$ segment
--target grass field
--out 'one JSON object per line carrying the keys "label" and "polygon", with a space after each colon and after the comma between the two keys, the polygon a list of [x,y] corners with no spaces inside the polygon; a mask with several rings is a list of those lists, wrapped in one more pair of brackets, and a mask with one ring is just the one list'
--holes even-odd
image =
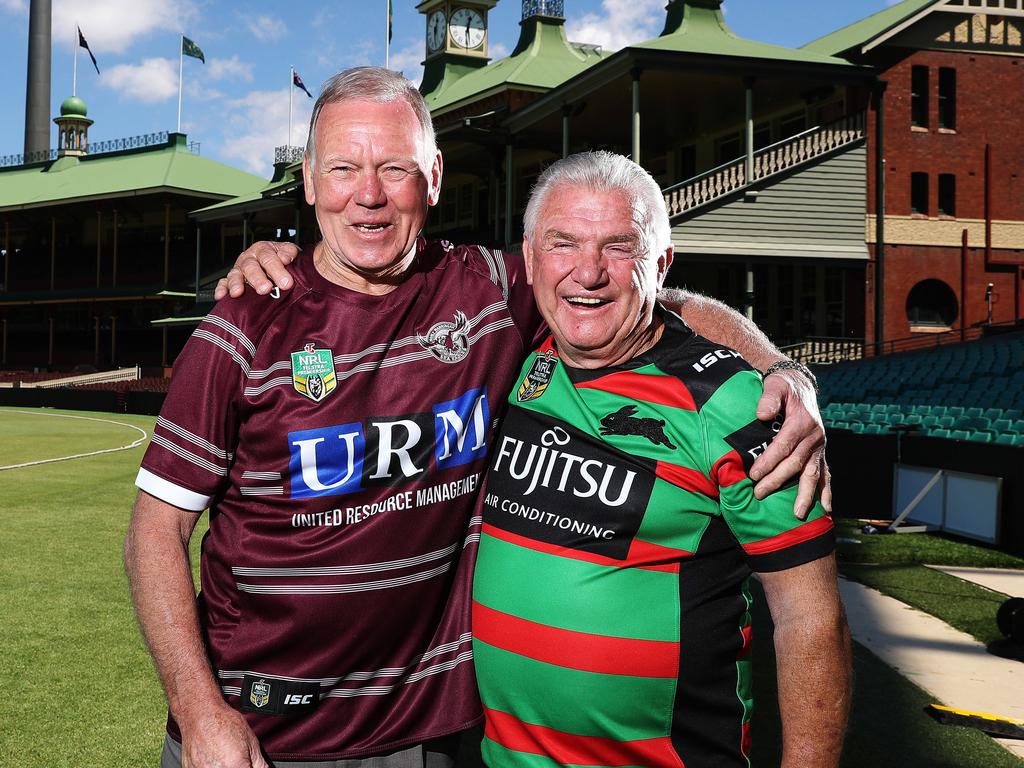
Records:
{"label": "grass field", "polygon": [[[132,768],[157,765],[165,714],[164,699],[132,615],[121,560],[121,547],[135,493],[133,480],[144,448],[0,472],[0,519],[5,527],[0,587],[0,765],[4,768]],[[903,768],[1011,768],[1022,764],[979,732],[936,725],[920,711],[932,699],[891,670],[864,648],[855,646],[855,711],[843,760],[844,768],[899,765]],[[132,429],[79,420],[48,418],[36,412],[0,408],[0,466],[115,447],[135,440]],[[764,608],[755,612],[755,694],[760,704],[754,731],[755,754],[761,767],[777,765],[778,719],[773,711],[774,677],[770,623]],[[75,413],[135,425],[150,432],[152,417]],[[193,540],[193,551],[205,526],[205,516]]]}

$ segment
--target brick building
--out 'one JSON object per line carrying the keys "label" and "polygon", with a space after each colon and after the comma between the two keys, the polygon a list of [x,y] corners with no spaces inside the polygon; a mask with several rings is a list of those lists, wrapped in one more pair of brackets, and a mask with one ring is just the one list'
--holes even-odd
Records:
{"label": "brick building", "polygon": [[[878,255],[881,251],[884,340],[969,327],[986,322],[1009,322],[1021,317],[1021,271],[1024,266],[1024,135],[1019,130],[1021,99],[1024,89],[1024,0],[908,0],[809,44],[806,48],[877,68],[880,88],[869,110],[866,239],[874,259],[868,272],[866,338],[873,339],[878,312],[875,303]],[[879,125],[884,172],[882,202],[877,195]],[[878,227],[877,212],[881,201],[883,226]]]}

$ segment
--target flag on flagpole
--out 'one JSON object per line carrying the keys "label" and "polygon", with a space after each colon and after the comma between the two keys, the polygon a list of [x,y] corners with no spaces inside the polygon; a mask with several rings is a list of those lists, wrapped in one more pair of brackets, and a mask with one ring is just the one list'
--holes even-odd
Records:
{"label": "flag on flagpole", "polygon": [[309,98],[313,98],[312,95],[307,88],[298,73],[293,70],[292,73],[292,82],[294,86],[300,88]]}
{"label": "flag on flagpole", "polygon": [[84,48],[88,53],[93,64],[99,76],[100,72],[97,61],[88,44],[79,26],[78,28],[78,43],[79,47]]}
{"label": "flag on flagpole", "polygon": [[392,27],[393,15],[393,5],[392,0],[388,0],[388,41],[389,45],[392,41],[393,33]]}
{"label": "flag on flagpole", "polygon": [[205,58],[203,52],[195,42],[184,36],[182,36],[182,47],[181,51],[182,55],[200,59],[205,65]]}

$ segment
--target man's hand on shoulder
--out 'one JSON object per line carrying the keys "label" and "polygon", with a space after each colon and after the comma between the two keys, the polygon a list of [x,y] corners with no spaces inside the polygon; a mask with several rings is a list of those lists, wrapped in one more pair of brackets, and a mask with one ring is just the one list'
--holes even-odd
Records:
{"label": "man's hand on shoulder", "polygon": [[770,421],[784,414],[782,427],[768,448],[755,462],[750,471],[750,478],[755,481],[755,495],[760,499],[779,489],[790,479],[799,474],[799,487],[793,513],[800,519],[805,519],[819,494],[824,508],[831,514],[831,497],[830,476],[825,460],[825,432],[817,404],[816,394],[810,381],[798,371],[786,370],[768,376],[764,381],[764,391],[757,408],[757,418],[763,421]]}
{"label": "man's hand on shoulder", "polygon": [[204,713],[201,720],[197,720],[187,727],[182,723],[182,768],[269,768],[268,763],[264,760],[258,740],[240,713],[226,705],[219,705]]}
{"label": "man's hand on shoulder", "polygon": [[286,268],[300,253],[298,246],[289,242],[260,241],[253,244],[239,256],[233,267],[226,276],[218,281],[215,291],[215,300],[220,300],[226,297],[237,298],[243,295],[247,282],[260,295],[267,295],[276,286],[285,291],[292,287],[294,281]]}

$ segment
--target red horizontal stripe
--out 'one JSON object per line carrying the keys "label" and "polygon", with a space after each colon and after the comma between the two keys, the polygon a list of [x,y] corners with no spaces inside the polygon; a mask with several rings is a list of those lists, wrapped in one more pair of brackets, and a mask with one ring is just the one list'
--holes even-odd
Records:
{"label": "red horizontal stripe", "polygon": [[610,374],[597,379],[575,385],[577,389],[590,388],[624,396],[631,399],[693,411],[696,407],[692,395],[682,382],[676,378],[668,376],[643,374],[631,371]]}
{"label": "red horizontal stripe", "polygon": [[748,478],[742,459],[737,451],[733,450],[718,460],[712,468],[712,475],[715,479],[719,487],[729,487],[737,484]]}
{"label": "red horizontal stripe", "polygon": [[589,672],[651,678],[677,678],[679,646],[674,642],[613,637],[552,627],[497,611],[473,601],[472,627],[475,638],[491,645],[522,656],[561,667]]}
{"label": "red horizontal stripe", "polygon": [[693,469],[679,466],[658,460],[655,474],[660,478],[678,487],[704,495],[714,499],[719,499],[719,491],[717,486],[707,477],[698,471]]}
{"label": "red horizontal stripe", "polygon": [[486,523],[480,528],[483,533],[511,544],[547,554],[615,568],[638,568],[648,570],[674,572],[678,570],[678,560],[692,555],[690,551],[673,549],[634,539],[626,558],[621,560],[589,552],[540,541],[507,531]]}
{"label": "red horizontal stripe", "polygon": [[834,527],[832,518],[827,515],[793,529],[763,540],[747,544],[743,544],[743,548],[748,555],[759,555],[774,552],[810,540],[827,532]]}
{"label": "red horizontal stripe", "polygon": [[672,747],[670,739],[666,737],[629,741],[617,741],[611,738],[574,735],[543,726],[526,723],[507,713],[485,708],[486,723],[484,736],[510,750],[546,756],[560,765],[609,766],[671,766],[683,768],[683,763]]}

